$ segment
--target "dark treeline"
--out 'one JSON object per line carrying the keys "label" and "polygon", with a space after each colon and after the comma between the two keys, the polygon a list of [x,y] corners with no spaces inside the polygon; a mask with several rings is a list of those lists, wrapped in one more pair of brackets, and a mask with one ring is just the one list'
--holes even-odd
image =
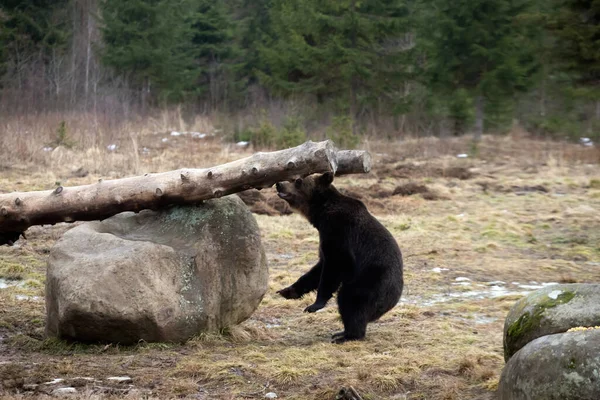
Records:
{"label": "dark treeline", "polygon": [[389,135],[400,132],[443,135],[506,131],[516,121],[532,132],[557,138],[600,135],[600,0],[145,0],[0,0],[0,116],[27,113],[81,111],[120,115],[141,115],[176,103],[192,113],[253,116],[259,134],[274,124],[293,136],[296,130],[333,126],[335,132],[359,133],[372,128]]}

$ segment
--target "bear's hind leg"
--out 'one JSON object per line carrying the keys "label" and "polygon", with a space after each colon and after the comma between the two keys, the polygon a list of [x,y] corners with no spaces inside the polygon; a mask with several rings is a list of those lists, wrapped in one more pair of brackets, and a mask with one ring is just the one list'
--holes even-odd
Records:
{"label": "bear's hind leg", "polygon": [[359,321],[355,320],[344,324],[345,330],[336,334],[332,337],[332,343],[340,344],[346,342],[346,341],[361,340],[365,338],[367,323],[365,319]]}
{"label": "bear's hind leg", "polygon": [[367,316],[368,298],[364,299],[355,294],[351,295],[347,295],[352,291],[345,290],[342,287],[338,295],[338,305],[344,328],[343,335],[337,335],[331,339],[333,343],[343,343],[352,340],[363,340],[367,332]]}

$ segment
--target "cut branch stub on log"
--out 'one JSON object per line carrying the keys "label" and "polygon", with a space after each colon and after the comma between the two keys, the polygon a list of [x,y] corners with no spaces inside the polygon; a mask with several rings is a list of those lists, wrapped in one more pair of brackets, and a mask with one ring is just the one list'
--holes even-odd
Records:
{"label": "cut branch stub on log", "polygon": [[338,168],[338,153],[331,141],[315,142],[310,141],[296,147],[273,152],[260,152],[246,158],[206,169],[186,169],[113,180],[100,180],[95,184],[71,187],[58,187],[54,190],[0,194],[0,245],[16,240],[29,226],[64,222],[101,220],[124,211],[139,211],[143,209],[157,209],[168,204],[178,204],[193,203],[250,189],[269,187],[276,183],[315,173],[334,172],[341,174],[366,172],[370,167],[370,157],[367,152],[347,154],[343,151],[342,169]]}

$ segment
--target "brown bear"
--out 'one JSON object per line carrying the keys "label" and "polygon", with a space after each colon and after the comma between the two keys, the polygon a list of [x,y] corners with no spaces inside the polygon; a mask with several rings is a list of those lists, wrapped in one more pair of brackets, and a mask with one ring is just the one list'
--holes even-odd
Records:
{"label": "brown bear", "polygon": [[280,198],[286,200],[292,208],[301,213],[318,230],[320,239],[318,263],[292,285],[277,292],[287,299],[297,299],[312,291],[317,290],[316,302],[304,310],[311,313],[323,308],[336,291],[339,310],[345,331],[333,334],[332,340],[335,344],[351,340],[359,340],[365,337],[367,324],[378,319],[398,303],[403,289],[403,264],[401,252],[396,241],[388,230],[374,217],[368,211],[365,205],[360,201],[342,194],[332,185],[333,173],[326,173],[319,176],[311,176],[291,182],[281,182],[276,184],[276,189]]}

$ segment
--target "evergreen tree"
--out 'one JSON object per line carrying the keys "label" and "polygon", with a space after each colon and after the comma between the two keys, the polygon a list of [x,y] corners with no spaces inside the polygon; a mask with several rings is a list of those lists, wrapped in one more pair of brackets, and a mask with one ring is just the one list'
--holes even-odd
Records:
{"label": "evergreen tree", "polygon": [[555,53],[562,68],[573,75],[579,87],[578,94],[595,102],[595,118],[600,121],[600,0],[560,0],[549,26],[556,35],[559,41]]}
{"label": "evergreen tree", "polygon": [[218,1],[210,0],[197,0],[197,11],[194,17],[192,28],[193,33],[192,40],[196,62],[199,67],[200,76],[199,87],[203,92],[208,92],[210,102],[213,108],[225,101],[236,92],[236,74],[239,61],[239,52],[234,42],[234,28],[230,11],[222,0]]}
{"label": "evergreen tree", "polygon": [[181,100],[184,95],[194,91],[194,84],[199,73],[192,44],[192,30],[194,4],[192,0],[169,1],[165,0],[105,0],[101,7],[103,26],[102,30],[104,42],[103,57],[104,63],[129,78],[136,87],[141,90],[144,101],[148,95],[155,94],[160,100]]}
{"label": "evergreen tree", "polygon": [[270,14],[272,0],[241,0],[229,6],[233,9],[237,10],[237,15],[234,16],[235,20],[237,42],[241,53],[241,60],[237,73],[242,87],[247,87],[258,83],[258,72],[260,71],[269,73],[260,50],[264,47],[265,43],[269,43],[274,36],[272,29]]}
{"label": "evergreen tree", "polygon": [[337,101],[339,109],[347,109],[353,122],[364,107],[387,99],[397,101],[397,93],[404,93],[404,84],[409,75],[409,51],[412,47],[412,37],[407,22],[408,10],[403,1],[394,0],[338,1],[308,0],[291,1],[285,0],[274,0],[271,13],[273,37],[260,49],[268,71],[260,75],[263,81],[278,93],[308,93],[316,95],[318,101],[332,100]]}
{"label": "evergreen tree", "polygon": [[[0,6],[0,73],[9,68],[8,63],[12,60],[12,68],[18,70],[21,64],[26,60],[34,59],[44,66],[45,78],[55,85],[54,92],[59,92],[55,75],[60,64],[59,59],[67,50],[69,37],[67,11],[68,2],[64,0],[55,1],[43,0],[30,0],[26,1],[6,0]],[[15,73],[19,86],[23,83],[18,71]]]}
{"label": "evergreen tree", "polygon": [[526,24],[520,22],[519,18],[523,15],[529,5],[527,0],[433,0],[422,4],[425,17],[421,26],[423,42],[428,52],[426,69],[429,83],[432,89],[447,95],[458,89],[467,90],[474,100],[475,110],[475,139],[480,139],[484,126],[484,112],[486,103],[497,102],[527,88],[532,83],[531,76],[538,66],[531,47],[530,32]]}

